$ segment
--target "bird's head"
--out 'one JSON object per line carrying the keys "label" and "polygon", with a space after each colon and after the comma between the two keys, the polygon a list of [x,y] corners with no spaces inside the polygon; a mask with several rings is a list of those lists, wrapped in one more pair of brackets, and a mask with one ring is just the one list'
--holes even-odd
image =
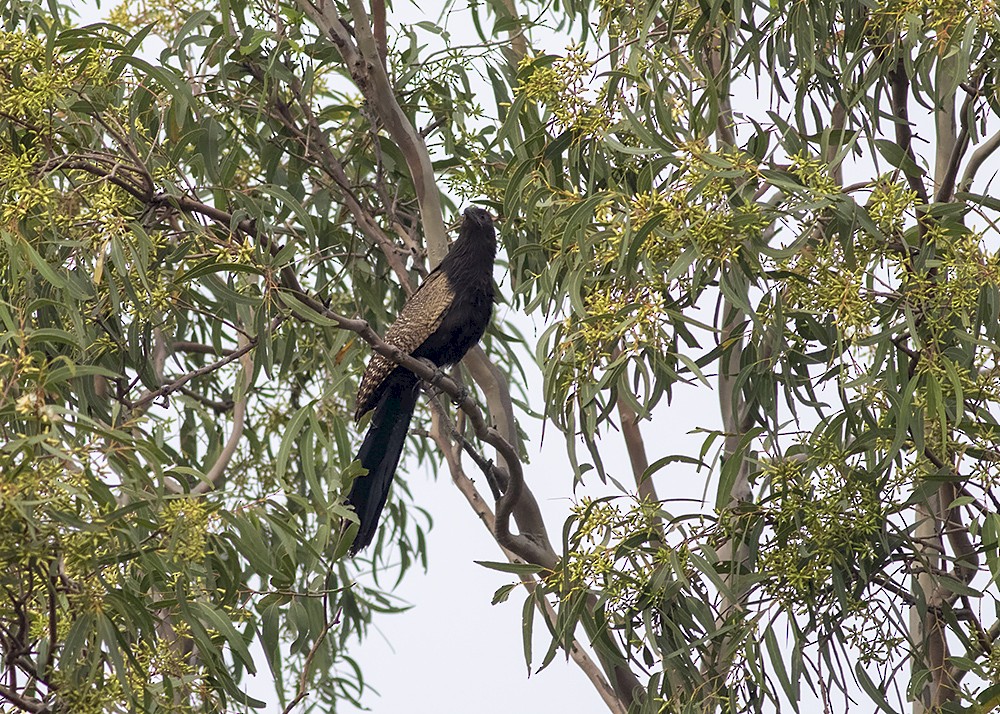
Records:
{"label": "bird's head", "polygon": [[477,206],[470,206],[464,212],[465,222],[474,226],[481,228],[488,228],[492,227],[494,221],[492,215],[486,210]]}

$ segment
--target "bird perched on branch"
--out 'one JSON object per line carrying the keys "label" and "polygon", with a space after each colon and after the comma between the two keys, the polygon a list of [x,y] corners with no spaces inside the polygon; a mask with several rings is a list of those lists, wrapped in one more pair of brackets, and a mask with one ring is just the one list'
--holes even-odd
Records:
{"label": "bird perched on branch", "polygon": [[[466,209],[459,236],[444,259],[408,300],[396,320],[389,328],[384,339],[386,343],[417,358],[427,359],[440,368],[456,363],[480,340],[489,322],[494,296],[492,273],[496,250],[496,237],[491,214],[475,206]],[[373,353],[360,383],[356,400],[355,421],[374,409],[370,426],[357,457],[368,474],[356,478],[348,498],[361,522],[351,548],[352,555],[367,546],[373,539],[403,447],[419,391],[419,380],[414,373],[378,353]]]}

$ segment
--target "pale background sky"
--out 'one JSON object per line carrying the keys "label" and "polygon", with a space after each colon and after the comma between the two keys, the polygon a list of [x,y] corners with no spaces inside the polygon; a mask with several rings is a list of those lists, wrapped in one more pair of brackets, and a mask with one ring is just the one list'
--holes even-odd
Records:
{"label": "pale background sky", "polygon": [[[435,711],[441,714],[575,711],[608,711],[595,690],[575,665],[560,656],[545,670],[528,678],[523,657],[521,627],[523,591],[516,589],[507,603],[491,606],[493,591],[514,578],[477,566],[474,560],[503,560],[501,553],[442,467],[438,481],[417,471],[408,479],[415,499],[431,510],[436,522],[429,536],[429,572],[408,574],[397,593],[416,607],[409,612],[379,619],[378,625],[386,637],[372,636],[355,651],[356,658],[382,697],[369,699],[368,704],[374,712]],[[531,435],[525,478],[539,500],[550,536],[557,539],[571,504],[573,475],[566,458],[563,437],[549,425],[543,448],[539,449],[538,422],[521,421]],[[672,406],[658,410],[657,420],[643,426],[650,462],[674,452],[698,453],[702,437],[685,434],[696,426],[721,428],[715,392],[681,387]],[[702,499],[706,475],[696,475],[692,466],[665,467],[655,478],[661,499]],[[633,481],[627,454],[618,434],[603,440],[603,459],[610,475],[625,484]],[[540,620],[535,625],[536,653],[533,662],[539,662],[549,642]],[[524,363],[534,394],[541,394],[541,376],[533,363]],[[588,487],[586,493],[614,493],[611,489]]]}

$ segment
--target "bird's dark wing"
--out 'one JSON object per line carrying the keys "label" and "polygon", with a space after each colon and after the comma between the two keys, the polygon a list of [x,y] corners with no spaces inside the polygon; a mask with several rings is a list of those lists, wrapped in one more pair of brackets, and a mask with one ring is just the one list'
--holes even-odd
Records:
{"label": "bird's dark wing", "polygon": [[[384,338],[384,342],[410,355],[431,335],[437,330],[455,297],[455,292],[448,283],[448,277],[441,271],[432,272],[406,303],[397,319],[389,328]],[[380,388],[397,364],[387,357],[373,351],[358,389],[355,412],[355,421],[376,406]]]}

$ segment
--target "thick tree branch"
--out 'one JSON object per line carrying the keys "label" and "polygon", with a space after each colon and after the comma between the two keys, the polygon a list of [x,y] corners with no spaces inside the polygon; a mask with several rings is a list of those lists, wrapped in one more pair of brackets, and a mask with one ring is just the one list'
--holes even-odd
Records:
{"label": "thick tree branch", "polygon": [[1000,131],[998,131],[973,151],[959,184],[959,190],[966,191],[970,189],[978,171],[988,158],[1000,148]]}
{"label": "thick tree branch", "polygon": [[944,544],[940,527],[946,517],[940,492],[931,496],[924,502],[917,505],[914,537],[928,541],[934,547],[922,547],[918,550],[924,569],[914,575],[912,585],[916,602],[922,602],[925,606],[911,608],[911,633],[919,649],[915,662],[919,668],[928,670],[932,676],[923,690],[917,693],[914,703],[915,714],[925,711],[939,711],[942,704],[953,698],[957,690],[955,684],[948,676],[949,647],[946,636],[947,626],[943,612],[948,594],[937,584],[937,575],[943,571]]}
{"label": "thick tree branch", "polygon": [[[477,346],[467,354],[463,362],[482,391],[490,410],[490,415],[497,430],[511,444],[518,444],[518,435],[509,386],[505,376],[496,365],[489,360],[482,348]],[[543,518],[536,499],[530,489],[523,489],[520,497],[514,504],[512,514],[520,533],[548,552],[548,557],[557,557],[551,546]],[[510,469],[503,457],[498,453],[509,474]]]}
{"label": "thick tree branch", "polygon": [[[948,202],[952,200],[954,192],[961,161],[967,151],[970,140],[970,122],[972,118],[972,106],[979,92],[974,92],[966,95],[958,118],[960,126],[958,133],[954,138],[947,154],[947,161],[943,161],[946,146],[940,144],[938,154],[942,172],[938,180],[939,187],[936,198],[937,202]],[[951,118],[951,128],[954,132],[954,118]],[[939,124],[945,124],[944,120],[939,120]],[[949,61],[957,59],[953,57]]]}
{"label": "thick tree branch", "polygon": [[[719,340],[725,349],[720,359],[718,382],[718,395],[724,434],[723,463],[739,458],[736,477],[727,493],[719,493],[717,501],[720,509],[728,511],[753,498],[749,484],[750,463],[740,451],[740,444],[749,428],[748,413],[738,380],[742,368],[743,330],[748,317],[727,295],[722,300],[722,321]],[[744,573],[749,557],[749,549],[738,519],[734,519],[734,527],[718,550],[720,562],[726,564],[727,572],[723,575],[728,591],[722,595],[717,622],[719,629],[724,630],[730,621],[739,617],[748,589]],[[715,82],[721,110],[717,120],[715,134],[719,148],[729,149],[735,146],[732,106],[729,87],[729,69],[722,53],[731,51],[732,27],[721,27],[714,46],[708,48],[707,62]],[[722,690],[726,677],[732,666],[731,636],[724,636],[713,643],[702,672],[707,682],[709,701],[714,700]],[[731,265],[723,270],[735,270]]]}
{"label": "thick tree branch", "polygon": [[623,397],[619,396],[617,403],[623,437],[629,457],[634,479],[641,499],[650,502],[658,503],[659,499],[652,479],[646,476],[649,464],[641,431],[639,427],[637,414]]}
{"label": "thick tree branch", "polygon": [[[509,63],[515,70],[519,64],[527,55],[527,39],[525,36],[520,22],[515,22],[507,33],[510,44],[509,57]],[[516,5],[515,0],[501,0],[501,5],[508,16],[510,20],[519,20],[520,14]]]}
{"label": "thick tree branch", "polygon": [[349,0],[356,43],[347,31],[332,4],[326,0],[299,0],[298,4],[323,33],[338,47],[355,82],[405,158],[415,189],[432,267],[437,265],[446,255],[448,246],[439,192],[432,163],[424,141],[398,104],[395,93],[380,59],[378,47],[368,14],[361,0]]}
{"label": "thick tree branch", "polygon": [[[908,103],[910,84],[903,65],[901,61],[889,74],[889,79],[891,87],[891,103],[897,144],[902,150],[913,166],[918,166],[912,145],[913,138],[908,109]],[[930,202],[927,190],[920,177],[909,172],[903,172],[910,187],[916,194],[922,204],[926,205]]]}
{"label": "thick tree branch", "polygon": [[53,711],[49,705],[39,701],[25,697],[14,690],[0,684],[0,697],[2,697],[21,710],[27,712],[41,714]]}
{"label": "thick tree branch", "polygon": [[[204,480],[194,485],[191,490],[191,494],[202,494],[217,487],[224,475],[227,467],[236,451],[243,434],[246,414],[254,369],[251,351],[247,351],[240,359],[243,367],[243,386],[242,395],[236,402],[234,409],[232,430],[227,441],[212,467],[206,474]],[[246,346],[248,339],[241,334],[239,338],[241,347]]]}
{"label": "thick tree branch", "polygon": [[371,0],[371,13],[374,37],[381,66],[386,68],[386,63],[388,51],[387,32],[387,21],[385,0]]}
{"label": "thick tree branch", "polygon": [[[935,100],[934,119],[937,144],[935,154],[934,183],[937,188],[937,200],[942,200],[940,196],[948,196],[952,194],[960,158],[965,148],[956,130],[955,91],[951,87],[959,59],[957,53],[938,56],[938,79],[932,91]],[[971,105],[970,97],[967,97],[966,104]],[[967,120],[963,120],[967,130]]]}

